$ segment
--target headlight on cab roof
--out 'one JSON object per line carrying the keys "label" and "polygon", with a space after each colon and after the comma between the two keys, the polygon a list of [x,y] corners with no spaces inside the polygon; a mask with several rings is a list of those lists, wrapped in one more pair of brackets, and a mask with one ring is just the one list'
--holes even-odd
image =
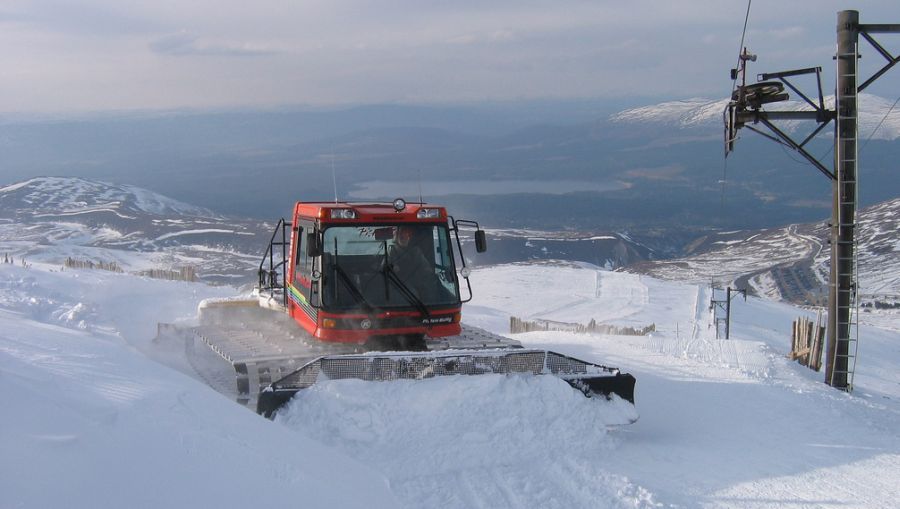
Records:
{"label": "headlight on cab roof", "polygon": [[330,218],[335,219],[356,219],[357,217],[356,211],[352,209],[334,208],[336,209],[330,209]]}
{"label": "headlight on cab roof", "polygon": [[417,213],[417,219],[432,219],[441,218],[440,209],[432,208],[420,208]]}

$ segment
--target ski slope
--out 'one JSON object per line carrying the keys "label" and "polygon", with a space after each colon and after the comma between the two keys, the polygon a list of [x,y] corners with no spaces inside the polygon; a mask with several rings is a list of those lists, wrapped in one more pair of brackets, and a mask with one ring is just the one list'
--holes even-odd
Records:
{"label": "ski slope", "polygon": [[[300,500],[312,507],[386,507],[397,506],[383,476],[330,448],[261,419],[194,380],[154,362],[139,352],[154,337],[157,319],[173,320],[193,315],[201,298],[226,295],[234,291],[197,284],[167,282],[101,271],[73,270],[58,272],[48,266],[20,267],[0,264],[0,397],[5,407],[0,432],[0,508],[116,508],[289,506]],[[333,477],[334,470],[358,481],[360,490],[369,494],[372,503],[344,488],[344,478]]]}
{"label": "ski slope", "polygon": [[[262,419],[187,376],[151,361],[144,353],[151,348],[156,322],[191,318],[200,299],[233,295],[235,289],[147,279],[135,276],[36,264],[28,268],[0,263],[0,392],[7,416],[0,423],[0,507],[402,507],[585,507],[774,508],[827,507],[890,508],[900,499],[900,336],[896,329],[862,327],[855,393],[848,395],[826,387],[818,374],[787,360],[791,320],[806,312],[783,304],[754,299],[733,302],[732,341],[714,340],[707,288],[575,265],[512,265],[482,268],[474,272],[475,299],[463,309],[466,322],[505,334],[510,316],[584,324],[591,319],[617,325],[656,325],[657,331],[647,338],[537,331],[515,336],[523,343],[622,368],[636,376],[637,424],[607,429],[603,421],[626,410],[613,403],[583,398],[557,379],[492,376],[372,383],[332,380],[300,394],[274,422]],[[897,324],[897,315],[884,314],[884,322]]]}

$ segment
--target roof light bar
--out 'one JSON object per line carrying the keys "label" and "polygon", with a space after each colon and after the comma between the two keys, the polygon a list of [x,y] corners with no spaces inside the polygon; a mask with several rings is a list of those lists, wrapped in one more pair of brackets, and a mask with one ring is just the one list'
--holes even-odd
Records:
{"label": "roof light bar", "polygon": [[355,210],[347,208],[337,208],[333,209],[330,209],[330,219],[357,219],[357,214]]}
{"label": "roof light bar", "polygon": [[441,210],[436,208],[420,208],[417,213],[417,219],[435,219],[441,217]]}

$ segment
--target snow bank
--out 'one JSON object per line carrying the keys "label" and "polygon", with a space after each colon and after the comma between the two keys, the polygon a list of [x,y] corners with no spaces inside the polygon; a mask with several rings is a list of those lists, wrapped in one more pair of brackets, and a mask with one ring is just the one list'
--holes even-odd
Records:
{"label": "snow bank", "polygon": [[[299,393],[278,416],[275,421],[334,447],[386,473],[396,494],[410,507],[598,507],[651,507],[652,498],[646,491],[607,470],[606,465],[615,463],[617,440],[607,431],[607,423],[627,422],[637,417],[633,406],[619,399],[587,398],[554,376],[521,376],[483,375],[446,377],[416,381],[366,382],[355,380],[325,381]],[[577,490],[559,490],[563,486],[580,485]]]}
{"label": "snow bank", "polygon": [[[49,272],[0,265],[0,400],[4,405],[0,428],[0,507],[44,508],[275,507],[397,507],[384,477],[335,450],[276,425],[225,398],[199,382],[149,360],[123,340],[123,336],[139,346],[152,339],[156,316],[163,320],[196,310],[196,300],[226,291],[198,285],[175,284],[98,271]],[[346,490],[346,479],[352,479],[357,490]]]}

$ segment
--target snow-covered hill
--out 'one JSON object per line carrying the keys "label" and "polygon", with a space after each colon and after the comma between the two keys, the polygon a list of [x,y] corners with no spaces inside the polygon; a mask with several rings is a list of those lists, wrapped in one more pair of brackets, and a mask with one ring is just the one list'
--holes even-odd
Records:
{"label": "snow-covered hill", "polygon": [[721,121],[721,115],[730,99],[714,100],[703,98],[692,98],[683,100],[672,101],[625,110],[610,116],[610,121],[624,123],[658,123],[676,127],[690,127],[702,125],[708,125],[715,121]]}
{"label": "snow-covered hill", "polygon": [[[143,189],[75,178],[46,177],[38,178],[0,188],[0,257],[8,253],[18,258],[61,265],[65,257],[96,262],[114,262],[132,273],[152,268],[175,269],[184,266],[195,266],[202,280],[238,284],[254,281],[260,257],[273,225],[249,220],[221,217],[205,209],[185,204]],[[824,295],[821,289],[827,278],[827,233],[824,222],[758,231],[719,232],[696,240],[689,248],[694,254],[688,258],[641,263],[660,257],[661,250],[649,248],[621,233],[587,235],[569,231],[547,232],[527,230],[491,229],[491,250],[472,259],[481,265],[523,260],[576,259],[613,269],[622,267],[669,280],[749,284],[757,293],[798,303],[821,303]],[[900,199],[895,199],[860,211],[859,248],[861,294],[875,296],[900,296],[900,245],[896,234],[900,229]]]}
{"label": "snow-covered hill", "polygon": [[[49,263],[60,263],[67,257],[96,262],[114,262],[128,270],[144,270],[150,268],[176,269],[187,265],[197,267],[201,280],[236,283],[254,281],[259,260],[275,225],[247,219],[224,217],[203,208],[185,204],[145,189],[77,178],[41,177],[0,188],[0,257],[7,253]],[[490,229],[488,233],[492,247],[488,253],[480,256],[480,263],[503,263],[533,259],[577,259],[610,268],[618,268],[635,262],[660,257],[655,251],[621,233],[585,234],[569,231],[548,232],[523,229]],[[132,251],[153,252],[155,256],[134,258]]]}
{"label": "snow-covered hill", "polygon": [[[637,125],[659,125],[680,128],[722,128],[722,114],[730,99],[717,100],[702,98],[694,98],[678,101],[672,101],[622,111],[611,116],[610,122]],[[859,131],[861,139],[895,140],[900,137],[900,108],[892,107],[894,102],[877,96],[863,93],[859,97]],[[764,108],[769,111],[792,110],[812,110],[809,105],[801,101],[787,101],[768,105]],[[811,122],[789,121],[778,124],[789,132],[809,126]],[[826,108],[834,108],[834,95],[825,98]]]}
{"label": "snow-covered hill", "polygon": [[[684,258],[636,264],[627,270],[675,281],[707,282],[714,281],[724,285],[735,284],[740,287],[748,285],[758,294],[777,299],[785,299],[798,303],[823,304],[827,294],[824,289],[828,279],[829,258],[827,221],[760,231],[721,232],[698,239],[691,248],[694,254]],[[864,299],[894,302],[900,299],[900,197],[862,210],[858,214],[857,250],[858,254],[858,276],[860,292]]]}
{"label": "snow-covered hill", "polygon": [[110,213],[123,219],[134,219],[141,215],[168,216],[191,216],[199,218],[221,219],[221,216],[207,209],[183,203],[131,185],[120,185],[72,177],[41,177],[0,188],[0,202],[7,216],[11,211],[25,216],[48,217],[72,216],[102,212]]}
{"label": "snow-covered hill", "polygon": [[[257,222],[221,216],[203,208],[186,204],[141,188],[70,177],[41,177],[0,188],[0,254],[7,253],[32,260],[61,264],[65,258],[97,262],[115,262],[126,270],[175,269],[186,266],[196,267],[201,279],[218,282],[252,280],[271,226]],[[132,252],[154,253],[148,257],[133,257]]]}

